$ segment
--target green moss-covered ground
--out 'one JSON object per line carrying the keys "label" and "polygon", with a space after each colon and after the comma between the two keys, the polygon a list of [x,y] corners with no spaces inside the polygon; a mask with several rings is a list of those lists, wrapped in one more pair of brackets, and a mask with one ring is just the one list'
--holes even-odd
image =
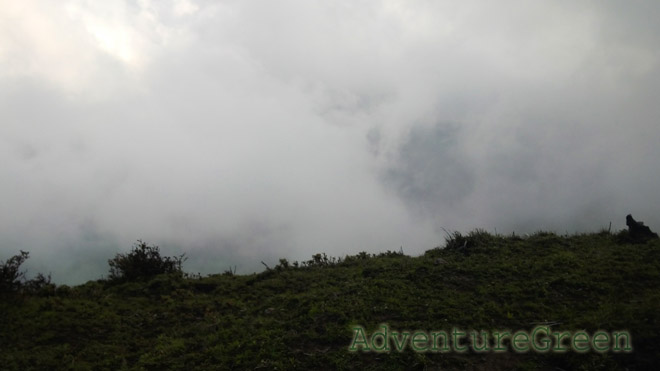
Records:
{"label": "green moss-covered ground", "polygon": [[[0,304],[0,369],[146,370],[341,369],[357,370],[382,369],[467,369],[478,370],[501,369],[587,370],[598,369],[654,369],[660,359],[660,240],[634,244],[626,242],[625,233],[616,235],[605,233],[565,236],[542,232],[524,238],[496,236],[478,230],[467,235],[453,234],[444,249],[431,249],[418,258],[390,252],[374,256],[364,253],[336,261],[320,255],[296,267],[285,262],[259,274],[245,275],[220,274],[207,277],[158,276],[147,281],[116,283],[100,280],[73,287],[46,287],[39,292],[7,295]],[[548,324],[552,330],[630,331],[633,352],[616,352],[517,353],[511,350],[503,353],[417,353],[409,349],[384,353],[347,351],[354,337],[353,326],[362,325],[368,334],[384,323],[397,330],[505,329],[530,331],[535,325]]]}

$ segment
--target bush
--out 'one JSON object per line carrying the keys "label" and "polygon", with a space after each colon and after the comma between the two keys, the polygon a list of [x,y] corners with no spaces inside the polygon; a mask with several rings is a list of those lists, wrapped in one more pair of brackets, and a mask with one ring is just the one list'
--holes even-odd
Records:
{"label": "bush", "polygon": [[51,282],[51,275],[46,276],[39,272],[36,277],[24,283],[24,290],[30,293],[45,296],[49,296],[55,294],[56,285]]}
{"label": "bush", "polygon": [[38,293],[54,290],[55,285],[51,284],[51,279],[50,275],[46,276],[40,273],[30,281],[25,279],[26,271],[20,271],[20,267],[29,257],[29,252],[20,250],[20,254],[14,256],[0,264],[0,294],[21,292]]}
{"label": "bush", "polygon": [[12,257],[1,264],[0,269],[0,293],[16,292],[20,290],[23,284],[25,277],[25,271],[21,272],[19,269],[22,264],[28,259],[30,253],[21,250],[19,254]]}
{"label": "bush", "polygon": [[158,246],[151,246],[139,239],[137,243],[129,253],[123,254],[117,254],[115,258],[108,261],[110,268],[110,280],[117,281],[132,281],[144,279],[148,279],[160,274],[170,274],[168,273],[182,274],[182,264],[186,259],[184,254],[177,257],[161,257]]}

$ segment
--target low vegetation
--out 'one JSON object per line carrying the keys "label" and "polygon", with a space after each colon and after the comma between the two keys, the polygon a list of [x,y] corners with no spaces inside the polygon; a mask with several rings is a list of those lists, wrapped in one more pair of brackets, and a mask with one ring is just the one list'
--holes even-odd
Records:
{"label": "low vegetation", "polygon": [[25,271],[21,271],[20,267],[29,257],[29,252],[20,251],[20,253],[8,259],[0,264],[0,296],[6,297],[19,293],[38,293],[43,290],[52,289],[55,287],[51,282],[51,278],[40,273],[33,279],[27,280]]}
{"label": "low vegetation", "polygon": [[138,239],[138,243],[133,247],[131,251],[125,254],[117,254],[116,257],[108,261],[110,268],[110,274],[109,279],[116,282],[146,280],[162,274],[182,274],[182,265],[185,260],[185,255],[170,257],[162,257],[158,246],[151,246],[144,242]]}
{"label": "low vegetation", "polygon": [[[232,270],[206,277],[182,275],[182,258],[161,257],[157,248],[141,242],[130,252],[110,260],[111,277],[74,287],[59,286],[37,292],[17,289],[16,282],[25,282],[17,268],[25,260],[9,258],[2,269],[3,287],[12,294],[0,303],[0,363],[3,369],[147,370],[310,369],[376,370],[505,369],[534,370],[653,369],[660,355],[660,243],[657,239],[634,244],[626,240],[624,232],[612,235],[608,232],[563,236],[543,231],[529,236],[501,236],[478,230],[466,234],[448,233],[446,247],[433,249],[418,257],[405,256],[401,251],[376,254],[361,253],[336,259],[320,253],[301,263],[284,260],[258,274],[238,275]],[[400,330],[505,329],[528,331],[540,324],[567,331],[628,330],[631,335],[633,352],[505,353],[420,353],[407,349],[402,352],[348,352],[356,324],[371,332],[383,323]]]}

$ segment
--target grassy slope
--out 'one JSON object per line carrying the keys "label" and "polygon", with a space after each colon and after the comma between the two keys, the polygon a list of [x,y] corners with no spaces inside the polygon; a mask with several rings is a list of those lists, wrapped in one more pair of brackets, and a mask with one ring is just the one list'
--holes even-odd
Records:
{"label": "grassy slope", "polygon": [[[617,237],[606,233],[570,236],[541,233],[525,238],[493,236],[476,230],[467,236],[454,235],[448,245],[467,247],[429,250],[424,256],[413,258],[392,253],[370,258],[365,253],[334,265],[320,259],[304,268],[281,268],[245,276],[218,275],[202,278],[158,277],[149,282],[110,285],[102,280],[71,288],[59,286],[55,292],[5,299],[0,306],[0,369],[293,369],[601,369],[649,369],[660,355],[660,240],[640,244],[619,243]],[[353,337],[351,325],[363,325],[369,334],[382,322],[394,329],[404,330],[497,329],[529,330],[538,322],[559,322],[552,330],[630,330],[634,351],[629,354],[604,353],[519,354],[512,351],[502,354],[415,353],[411,351],[383,353],[353,353],[346,351]],[[436,264],[439,257],[446,262]]]}

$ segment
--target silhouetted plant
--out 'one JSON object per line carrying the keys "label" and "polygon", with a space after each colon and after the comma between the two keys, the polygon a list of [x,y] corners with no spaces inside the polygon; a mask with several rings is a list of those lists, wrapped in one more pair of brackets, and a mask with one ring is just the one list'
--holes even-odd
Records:
{"label": "silhouetted plant", "polygon": [[498,235],[493,235],[486,231],[481,229],[475,229],[477,230],[471,231],[467,234],[462,234],[458,231],[450,232],[452,233],[446,231],[445,244],[445,248],[452,250],[452,249],[457,250],[467,251],[466,249],[471,249],[478,247],[494,247],[503,243],[505,239]]}
{"label": "silhouetted plant", "polygon": [[360,252],[355,256],[358,260],[366,260],[371,258],[371,254],[368,253],[364,251]]}
{"label": "silhouetted plant", "polygon": [[336,257],[328,257],[326,253],[318,253],[313,255],[311,260],[301,262],[303,267],[325,267],[341,263],[341,259],[337,259]]}
{"label": "silhouetted plant", "polygon": [[110,268],[110,272],[109,279],[115,281],[132,281],[150,278],[160,274],[171,273],[182,274],[182,264],[186,259],[184,254],[172,257],[166,257],[160,256],[159,246],[151,246],[139,239],[131,251],[125,254],[117,254],[115,258],[108,261]]}
{"label": "silhouetted plant", "polygon": [[25,276],[25,272],[20,270],[20,266],[29,258],[29,252],[23,251],[21,249],[20,254],[14,256],[3,262],[0,267],[0,293],[4,293],[15,292],[21,289]]}
{"label": "silhouetted plant", "polygon": [[463,248],[467,247],[468,243],[467,236],[463,236],[459,231],[455,231],[450,233],[446,231],[447,235],[445,238],[445,249],[456,249]]}
{"label": "silhouetted plant", "polygon": [[231,266],[229,266],[229,269],[224,271],[222,274],[226,276],[234,276],[236,272],[236,266],[234,266],[233,271]]}
{"label": "silhouetted plant", "polygon": [[51,284],[51,279],[50,275],[46,276],[40,273],[34,278],[30,280],[26,280],[26,275],[25,271],[20,271],[20,267],[29,257],[29,252],[20,250],[20,254],[14,256],[0,264],[0,293],[9,293],[23,291],[31,293],[40,293],[46,289],[53,292],[55,285]]}
{"label": "silhouetted plant", "polygon": [[290,264],[287,259],[283,258],[280,258],[279,260],[279,264],[275,266],[275,269],[279,271],[286,270],[290,268]]}
{"label": "silhouetted plant", "polygon": [[399,257],[404,255],[402,251],[395,251],[387,250],[386,252],[382,252],[377,254],[377,257]]}
{"label": "silhouetted plant", "polygon": [[39,272],[36,277],[30,280],[26,281],[24,285],[24,289],[28,292],[41,295],[51,295],[55,293],[56,285],[51,283],[51,275],[46,276]]}

